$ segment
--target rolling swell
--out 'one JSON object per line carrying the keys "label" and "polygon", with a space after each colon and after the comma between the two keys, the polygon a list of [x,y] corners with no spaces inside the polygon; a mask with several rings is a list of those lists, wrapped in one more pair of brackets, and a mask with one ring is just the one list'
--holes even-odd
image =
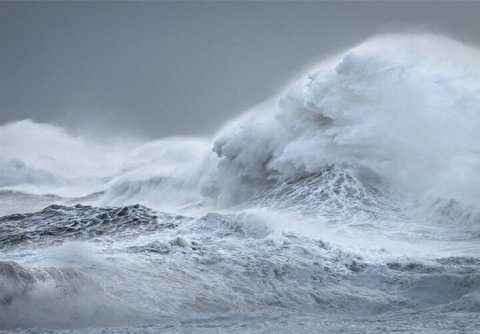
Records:
{"label": "rolling swell", "polygon": [[[41,233],[35,256],[30,259],[31,247],[4,249],[11,260],[0,262],[2,328],[41,326],[64,328],[91,326],[118,326],[168,322],[174,319],[196,319],[217,314],[254,312],[260,308],[274,314],[293,312],[304,316],[336,312],[354,317],[376,316],[396,312],[450,312],[477,312],[479,302],[476,292],[480,286],[480,262],[478,258],[465,256],[430,258],[398,257],[386,250],[379,250],[383,256],[361,255],[340,248],[317,237],[279,231],[267,216],[247,212],[223,214],[211,212],[198,218],[175,216],[162,215],[140,206],[117,208],[96,208],[83,206],[63,207],[54,206],[23,218],[23,227],[28,229],[28,217],[38,221],[40,214],[47,220],[54,211],[62,211],[65,216],[92,223],[83,226],[93,232],[60,230],[64,237]],[[106,232],[98,234],[98,216],[104,214]],[[72,220],[56,220],[55,226],[70,225]],[[112,231],[112,225],[122,227]],[[48,257],[48,262],[37,260]]]}
{"label": "rolling swell", "polygon": [[16,214],[0,217],[0,224],[1,228],[0,239],[1,248],[27,244],[29,246],[43,246],[76,239],[83,240],[91,240],[102,236],[111,237],[117,237],[123,235],[134,236],[140,234],[174,227],[186,218],[178,215],[159,214],[143,206],[135,205],[116,208],[101,208],[77,204],[71,207],[59,205],[51,205],[36,213],[24,214]]}

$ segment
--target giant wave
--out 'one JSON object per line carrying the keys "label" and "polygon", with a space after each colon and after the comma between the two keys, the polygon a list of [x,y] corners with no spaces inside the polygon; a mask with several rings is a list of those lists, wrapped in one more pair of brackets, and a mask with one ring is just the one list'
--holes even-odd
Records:
{"label": "giant wave", "polygon": [[[205,322],[217,329],[227,325],[254,332],[258,325],[288,331],[325,326],[325,331],[361,330],[379,324],[394,329],[413,327],[407,320],[415,316],[415,325],[438,331],[455,329],[440,326],[438,312],[453,323],[466,321],[472,329],[478,324],[480,273],[479,247],[480,213],[477,201],[480,191],[477,173],[480,167],[480,49],[439,35],[380,35],[315,66],[315,71],[296,83],[275,103],[260,104],[225,126],[214,138],[174,137],[151,141],[133,140],[98,140],[70,134],[59,127],[25,120],[0,126],[0,214],[0,246],[5,253],[0,259],[0,328],[30,327],[63,328],[152,325],[151,331],[202,327]],[[285,327],[279,326],[279,315],[293,321]],[[339,317],[345,326],[325,320]],[[65,308],[73,300],[77,305]]]}

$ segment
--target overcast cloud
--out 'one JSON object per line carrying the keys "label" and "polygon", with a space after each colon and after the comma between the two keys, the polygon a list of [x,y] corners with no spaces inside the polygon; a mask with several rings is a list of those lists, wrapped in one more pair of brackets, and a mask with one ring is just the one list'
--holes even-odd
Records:
{"label": "overcast cloud", "polygon": [[76,2],[63,3],[1,2],[0,10],[0,123],[29,118],[39,122],[51,122],[75,129],[109,133],[129,132],[151,137],[186,134],[203,135],[212,133],[229,119],[268,97],[305,66],[377,33],[394,31],[417,30],[438,32],[475,44],[480,44],[480,2],[400,3],[376,2],[298,3],[245,2],[241,3],[131,2],[110,3]]}

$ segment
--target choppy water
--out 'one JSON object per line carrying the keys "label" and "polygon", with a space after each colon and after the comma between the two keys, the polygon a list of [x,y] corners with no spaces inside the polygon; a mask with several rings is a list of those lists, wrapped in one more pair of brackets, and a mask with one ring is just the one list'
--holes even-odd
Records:
{"label": "choppy water", "polygon": [[328,332],[362,333],[395,331],[440,333],[480,331],[480,222],[477,200],[480,190],[477,175],[479,165],[480,85],[479,50],[445,38],[428,35],[378,36],[320,66],[321,70],[294,86],[277,106],[261,105],[225,127],[210,143],[206,138],[169,138],[142,144],[102,142],[92,143],[54,126],[24,121],[0,126],[0,329],[25,333],[170,332]]}

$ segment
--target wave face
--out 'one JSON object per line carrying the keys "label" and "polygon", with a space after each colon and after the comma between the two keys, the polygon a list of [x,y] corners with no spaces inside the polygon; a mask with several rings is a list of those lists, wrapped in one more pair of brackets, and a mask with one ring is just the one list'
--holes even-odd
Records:
{"label": "wave face", "polygon": [[139,140],[100,140],[72,135],[56,126],[25,121],[0,125],[0,329],[51,330],[175,332],[181,331],[292,332],[321,331],[332,332],[413,331],[450,332],[460,330],[473,332],[480,327],[480,209],[476,200],[480,195],[480,131],[480,50],[447,38],[433,35],[392,35],[375,37],[317,66],[316,72],[297,82],[275,104],[266,103],[253,108],[226,126],[213,138],[175,137],[146,142]]}

